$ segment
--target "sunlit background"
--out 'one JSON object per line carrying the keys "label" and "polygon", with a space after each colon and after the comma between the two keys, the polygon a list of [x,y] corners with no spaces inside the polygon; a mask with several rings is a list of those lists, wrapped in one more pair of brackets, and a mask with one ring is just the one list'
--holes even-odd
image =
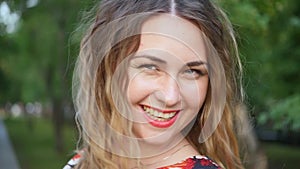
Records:
{"label": "sunlit background", "polygon": [[[92,7],[94,0],[8,0],[0,2],[0,156],[0,168],[8,169],[12,168],[33,169],[47,168],[51,169],[62,168],[72,155],[76,145],[77,137],[72,100],[72,73],[79,47],[81,32],[78,28],[82,17],[88,9]],[[260,152],[267,157],[268,168],[277,169],[295,169],[300,168],[300,18],[300,1],[296,0],[218,0],[220,4],[228,15],[234,26],[244,67],[244,84],[246,95],[246,102],[249,112],[249,117],[259,143]],[[2,165],[11,161],[12,167]],[[7,160],[10,153],[15,160]]]}

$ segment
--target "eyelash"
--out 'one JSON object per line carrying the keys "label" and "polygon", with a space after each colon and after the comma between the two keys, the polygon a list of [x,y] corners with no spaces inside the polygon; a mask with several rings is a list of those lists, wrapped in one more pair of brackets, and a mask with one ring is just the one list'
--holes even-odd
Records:
{"label": "eyelash", "polygon": [[205,74],[202,70],[196,69],[188,69],[184,72],[192,71],[199,75],[200,76],[206,75]]}

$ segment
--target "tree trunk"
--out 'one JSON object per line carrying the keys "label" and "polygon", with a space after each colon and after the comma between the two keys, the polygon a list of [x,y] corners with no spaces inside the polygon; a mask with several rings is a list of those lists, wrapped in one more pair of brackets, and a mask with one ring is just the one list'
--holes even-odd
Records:
{"label": "tree trunk", "polygon": [[[60,92],[58,97],[57,95],[53,101],[54,105],[53,112],[53,117],[55,136],[55,140],[56,150],[61,153],[64,149],[63,129],[64,127],[64,107],[66,103],[65,102],[67,99],[67,94],[66,79],[65,81],[66,75],[66,57],[67,59],[66,52],[66,47],[67,45],[65,44],[66,40],[65,29],[65,19],[64,15],[60,15],[62,16],[56,18],[58,23],[59,30],[57,36],[57,63],[56,68],[58,71],[58,79],[57,84],[56,89],[62,91]],[[58,12],[63,14],[63,11]],[[55,86],[55,84],[52,85]]]}
{"label": "tree trunk", "polygon": [[53,102],[53,112],[52,117],[54,130],[55,140],[55,147],[57,151],[57,152],[62,153],[64,149],[64,137],[63,133],[64,123],[64,116],[63,111],[64,113],[62,106],[63,108],[63,104],[61,99],[54,99]]}

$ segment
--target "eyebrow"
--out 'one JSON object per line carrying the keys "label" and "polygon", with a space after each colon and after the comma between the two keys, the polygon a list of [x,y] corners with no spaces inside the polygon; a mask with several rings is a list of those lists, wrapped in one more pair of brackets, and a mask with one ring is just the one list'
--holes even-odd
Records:
{"label": "eyebrow", "polygon": [[163,64],[167,64],[167,62],[166,61],[154,56],[148,55],[138,55],[136,56],[135,56],[131,59],[142,58],[146,58],[156,62],[163,63]]}
{"label": "eyebrow", "polygon": [[208,63],[201,61],[193,61],[191,62],[186,63],[186,66],[191,67],[196,66],[200,66]]}

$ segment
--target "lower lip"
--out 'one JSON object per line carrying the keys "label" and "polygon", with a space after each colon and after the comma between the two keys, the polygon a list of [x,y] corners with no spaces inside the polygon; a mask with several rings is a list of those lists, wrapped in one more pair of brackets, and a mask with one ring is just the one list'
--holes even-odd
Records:
{"label": "lower lip", "polygon": [[176,115],[174,117],[167,121],[157,121],[151,118],[146,114],[148,113],[144,113],[144,115],[147,120],[152,126],[160,128],[167,128],[173,125],[175,122],[177,118],[179,113],[176,113]]}

